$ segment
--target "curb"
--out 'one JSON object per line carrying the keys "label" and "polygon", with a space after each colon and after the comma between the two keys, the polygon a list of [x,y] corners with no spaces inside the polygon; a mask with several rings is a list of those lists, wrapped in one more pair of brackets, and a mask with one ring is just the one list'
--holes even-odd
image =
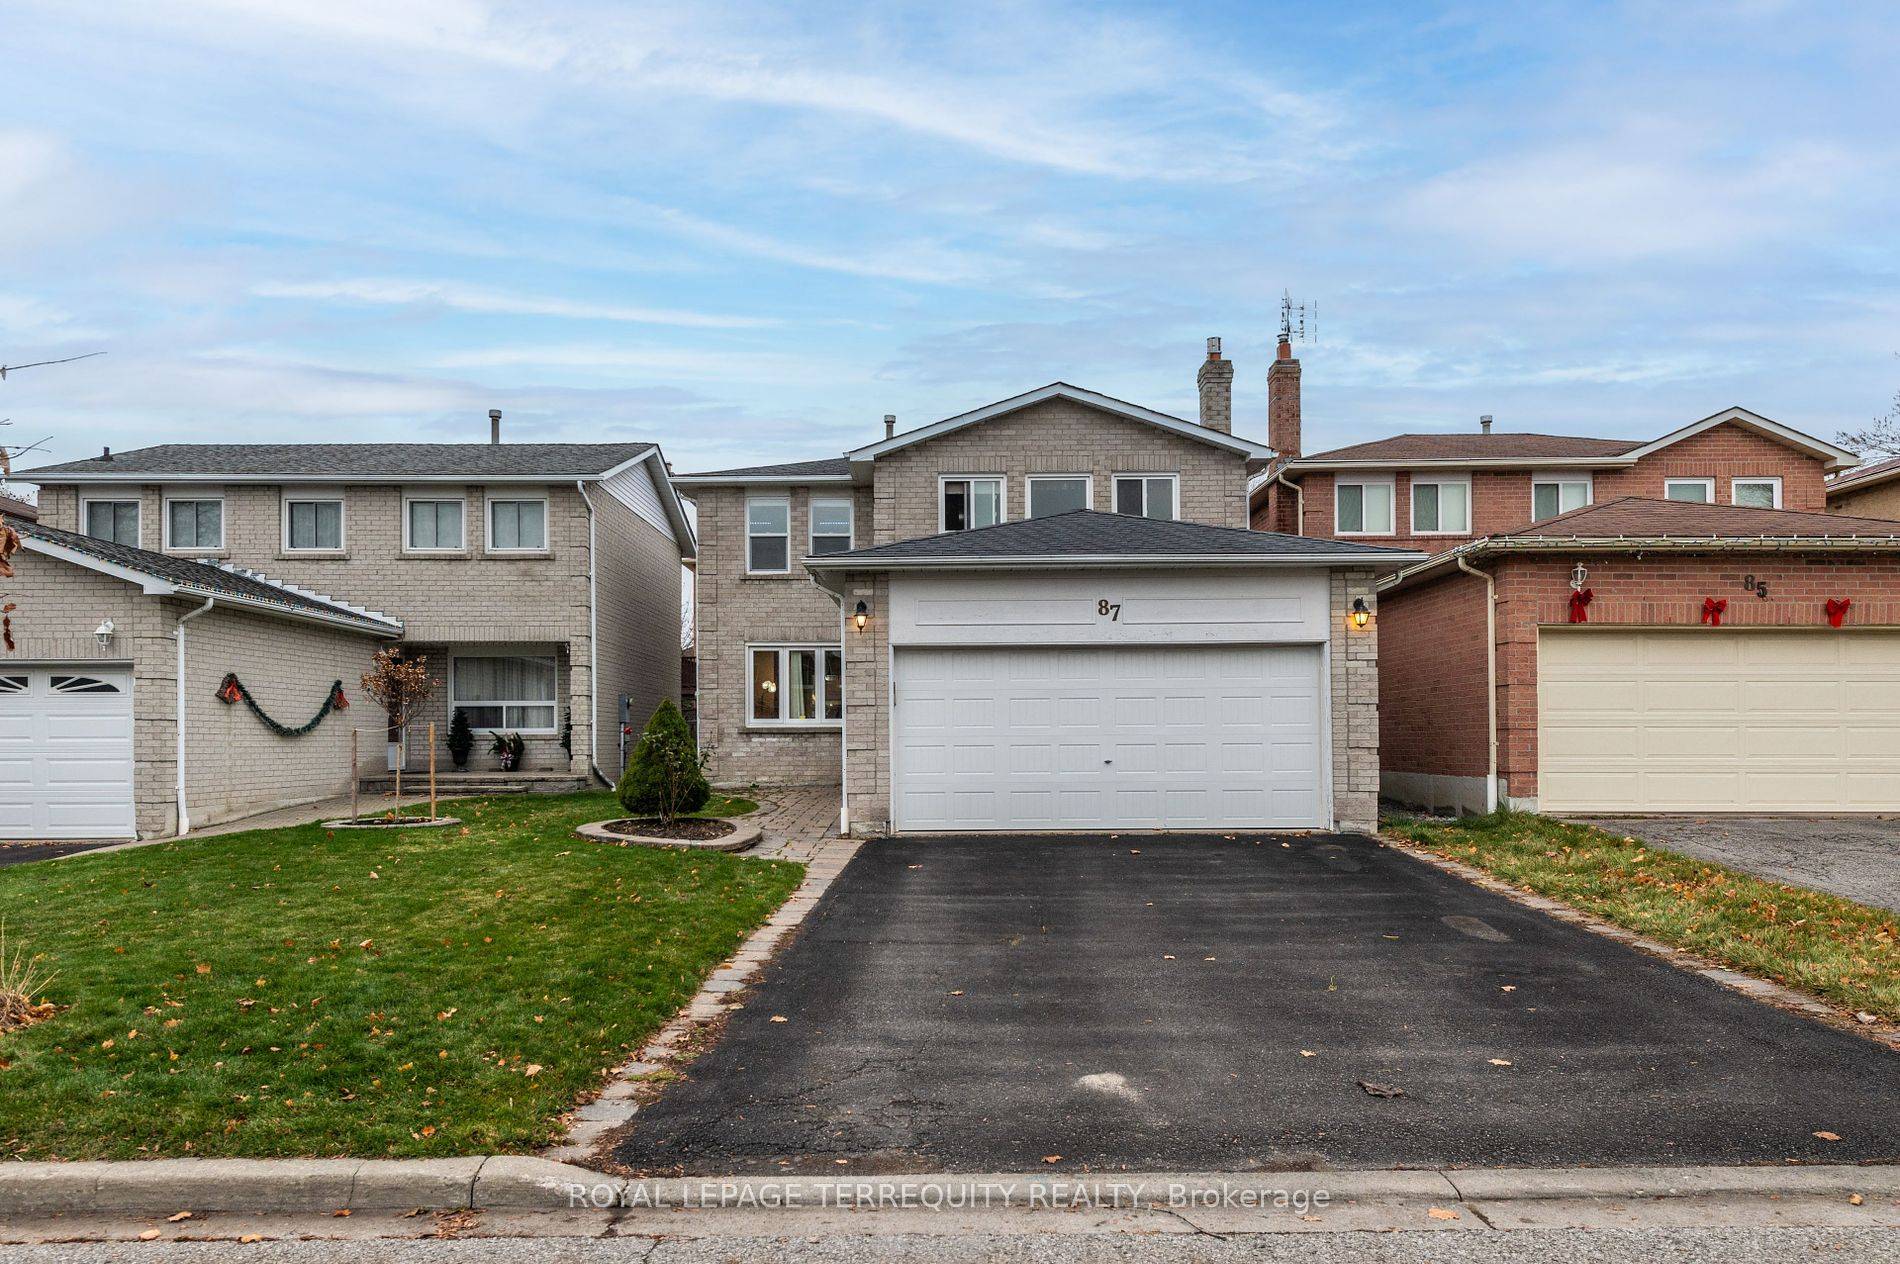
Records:
{"label": "curb", "polygon": [[1778,1201],[1794,1198],[1900,1200],[1900,1166],[1863,1166],[1582,1169],[1418,1169],[1279,1173],[971,1174],[900,1174],[851,1178],[706,1177],[629,1180],[525,1155],[431,1160],[257,1160],[183,1159],[119,1162],[25,1163],[0,1166],[0,1218],[81,1214],[164,1214],[178,1211],[286,1214],[427,1209],[565,1212],[581,1209],[742,1210],[760,1207],[905,1211],[935,1201],[952,1206],[1006,1206],[1025,1211],[1067,1211],[1080,1202],[1133,1210],[1270,1201],[1322,1193],[1333,1202],[1530,1203],[1559,1201],[1754,1198]]}

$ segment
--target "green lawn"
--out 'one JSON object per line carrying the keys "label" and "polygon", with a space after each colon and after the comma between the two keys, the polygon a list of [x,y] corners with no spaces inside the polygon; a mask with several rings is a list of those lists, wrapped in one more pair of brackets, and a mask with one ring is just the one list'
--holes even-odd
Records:
{"label": "green lawn", "polygon": [[1748,973],[1807,991],[1846,1007],[1900,1021],[1900,916],[1805,888],[1773,882],[1587,826],[1564,823],[1533,814],[1503,812],[1451,821],[1405,817],[1387,818],[1383,831],[1484,870],[1513,884]]}
{"label": "green lawn", "polygon": [[464,826],[415,831],[325,831],[317,826],[259,831],[0,870],[8,943],[24,943],[59,974],[47,995],[68,1008],[51,1020],[0,1037],[0,1156],[82,1158],[330,1155],[427,1156],[532,1150],[555,1139],[555,1118],[684,1004],[704,977],[797,887],[803,866],[704,853],[589,844],[570,835],[574,825],[620,813],[608,793],[459,800],[449,806]]}
{"label": "green lawn", "polygon": [[741,797],[725,795],[715,791],[705,806],[693,815],[710,818],[727,818],[745,815],[757,811],[758,805],[755,801]]}

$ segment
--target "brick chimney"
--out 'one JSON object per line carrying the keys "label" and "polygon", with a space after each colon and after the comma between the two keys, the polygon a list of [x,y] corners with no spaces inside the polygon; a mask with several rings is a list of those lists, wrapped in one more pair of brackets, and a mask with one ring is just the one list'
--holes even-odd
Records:
{"label": "brick chimney", "polygon": [[1284,460],[1299,457],[1301,450],[1301,363],[1293,355],[1289,339],[1283,335],[1277,346],[1276,356],[1268,372],[1268,442]]}
{"label": "brick chimney", "polygon": [[1197,372],[1200,406],[1200,424],[1223,433],[1231,433],[1233,363],[1222,358],[1220,337],[1209,337],[1206,342],[1207,349],[1206,358]]}

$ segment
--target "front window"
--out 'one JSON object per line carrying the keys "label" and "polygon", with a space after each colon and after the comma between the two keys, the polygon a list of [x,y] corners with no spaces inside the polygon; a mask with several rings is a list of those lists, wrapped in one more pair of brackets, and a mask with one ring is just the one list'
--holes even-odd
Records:
{"label": "front window", "polygon": [[166,545],[173,549],[200,549],[217,550],[223,548],[222,499],[175,499],[167,502]]}
{"label": "front window", "polygon": [[1170,520],[1176,517],[1176,477],[1172,475],[1130,475],[1115,477],[1115,509],[1118,514]]}
{"label": "front window", "polygon": [[811,504],[810,517],[810,554],[817,555],[845,552],[851,550],[853,533],[853,502],[845,499],[814,499]]}
{"label": "front window", "polygon": [[843,715],[842,654],[839,647],[815,646],[754,647],[750,653],[750,675],[751,719],[756,724],[826,724],[841,721]]}
{"label": "front window", "polygon": [[452,664],[452,709],[461,709],[474,729],[529,733],[553,733],[557,730],[556,665],[552,657],[496,656],[492,657],[454,657]]}
{"label": "front window", "polygon": [[1666,500],[1694,503],[1713,503],[1713,479],[1692,478],[1690,479],[1665,479],[1664,491]]}
{"label": "front window", "polygon": [[943,531],[958,531],[993,526],[1003,521],[1003,480],[999,478],[959,478],[945,478],[941,483],[941,522]]}
{"label": "front window", "polygon": [[1592,504],[1592,484],[1590,479],[1548,478],[1533,478],[1533,521],[1539,521]]}
{"label": "front window", "polygon": [[489,500],[489,550],[494,551],[540,551],[546,549],[546,501],[538,499]]}
{"label": "front window", "polygon": [[414,551],[459,551],[464,547],[463,526],[464,505],[460,499],[417,499],[407,501],[405,519],[405,548]]}
{"label": "front window", "polygon": [[337,499],[291,500],[286,502],[285,546],[287,550],[341,550],[343,540],[343,502]]}
{"label": "front window", "polygon": [[1774,509],[1781,507],[1781,480],[1777,477],[1738,478],[1731,481],[1731,502],[1738,506]]}
{"label": "front window", "polygon": [[1468,534],[1470,530],[1470,485],[1464,481],[1424,481],[1414,478],[1411,485],[1412,499],[1411,503],[1412,531],[1416,534]]}
{"label": "front window", "polygon": [[1390,535],[1394,533],[1393,502],[1393,485],[1387,482],[1341,482],[1336,485],[1336,533],[1344,534]]}
{"label": "front window", "polygon": [[789,569],[789,501],[779,500],[751,500],[747,504],[747,570],[752,573],[787,573]]}
{"label": "front window", "polygon": [[86,502],[84,529],[86,535],[108,542],[135,547],[140,546],[140,503],[136,500],[94,500]]}
{"label": "front window", "polygon": [[1089,476],[1031,476],[1028,481],[1028,517],[1033,518],[1048,516],[1091,508],[1091,480]]}

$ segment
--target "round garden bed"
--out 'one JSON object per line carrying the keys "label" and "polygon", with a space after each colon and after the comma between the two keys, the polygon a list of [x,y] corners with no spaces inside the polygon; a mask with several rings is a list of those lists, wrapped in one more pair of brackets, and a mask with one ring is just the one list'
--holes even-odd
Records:
{"label": "round garden bed", "polygon": [[399,829],[440,827],[461,824],[461,818],[442,816],[435,817],[391,816],[360,817],[321,821],[322,827],[328,829]]}
{"label": "round garden bed", "polygon": [[577,836],[591,841],[625,845],[634,845],[734,852],[751,847],[762,834],[758,826],[743,821],[713,818],[683,817],[668,823],[656,818],[624,818],[584,824],[575,829]]}

